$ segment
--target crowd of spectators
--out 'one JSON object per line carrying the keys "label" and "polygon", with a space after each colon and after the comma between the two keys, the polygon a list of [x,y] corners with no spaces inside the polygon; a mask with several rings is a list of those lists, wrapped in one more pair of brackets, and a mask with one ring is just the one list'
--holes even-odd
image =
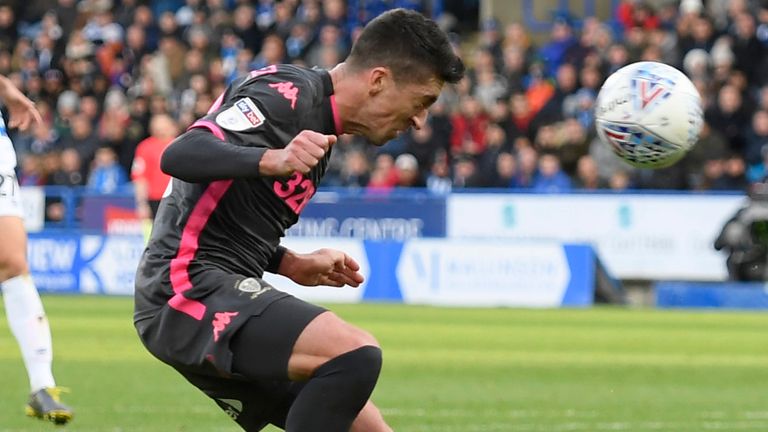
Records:
{"label": "crowd of spectators", "polygon": [[[751,182],[763,181],[768,169],[768,2],[743,0],[622,0],[610,20],[576,19],[566,11],[553,14],[551,33],[538,44],[522,24],[483,20],[477,33],[455,32],[461,19],[447,17],[437,1],[277,0],[155,0],[37,0],[31,3],[18,0],[0,4],[0,73],[10,77],[37,105],[46,121],[27,134],[11,133],[19,159],[19,180],[22,185],[81,185],[103,194],[130,189],[130,173],[137,145],[150,136],[149,125],[153,116],[171,120],[173,130],[183,130],[204,112],[235,76],[272,64],[291,63],[330,68],[344,59],[361,27],[379,12],[394,6],[417,8],[439,20],[469,67],[466,79],[445,91],[430,111],[427,127],[410,131],[378,149],[352,136],[343,136],[335,147],[324,185],[360,188],[426,187],[441,194],[457,188],[510,188],[540,192],[607,189],[745,190]],[[660,61],[680,68],[693,80],[703,97],[706,123],[698,144],[680,163],[662,170],[634,170],[614,156],[608,146],[597,141],[593,122],[595,97],[605,77],[625,64],[642,60]]]}

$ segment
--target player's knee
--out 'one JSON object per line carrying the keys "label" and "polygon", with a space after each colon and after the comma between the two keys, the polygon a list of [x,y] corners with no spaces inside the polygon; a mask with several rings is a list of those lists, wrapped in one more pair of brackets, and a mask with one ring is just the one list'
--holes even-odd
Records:
{"label": "player's knee", "polygon": [[28,273],[28,267],[26,257],[22,254],[16,253],[0,254],[0,282]]}
{"label": "player's knee", "polygon": [[352,336],[349,342],[353,349],[369,346],[380,348],[380,344],[373,335],[368,332],[364,330],[355,328],[354,336]]}
{"label": "player's knee", "polygon": [[375,385],[381,370],[383,362],[382,350],[376,346],[366,345],[343,354],[330,360],[316,371],[316,375],[323,375],[327,373],[340,373],[345,375],[363,387],[372,389]]}
{"label": "player's knee", "polygon": [[327,352],[327,357],[329,359],[365,346],[380,347],[379,343],[372,334],[364,330],[342,321],[336,317],[338,325],[333,328],[333,332],[335,333],[334,340],[335,341],[333,349]]}
{"label": "player's knee", "polygon": [[366,345],[354,351],[359,367],[359,372],[363,379],[369,380],[375,385],[381,370],[383,362],[383,353],[379,346]]}

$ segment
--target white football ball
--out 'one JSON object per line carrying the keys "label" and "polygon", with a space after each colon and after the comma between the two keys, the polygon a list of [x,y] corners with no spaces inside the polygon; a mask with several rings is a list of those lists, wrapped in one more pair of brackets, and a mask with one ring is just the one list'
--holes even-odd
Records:
{"label": "white football ball", "polygon": [[660,168],[669,166],[682,158],[697,141],[703,120],[701,97],[693,84],[683,73],[671,66],[656,62],[637,62],[621,68],[607,78],[598,95],[596,103],[596,129],[601,140],[612,148],[615,154],[631,165],[642,168]]}

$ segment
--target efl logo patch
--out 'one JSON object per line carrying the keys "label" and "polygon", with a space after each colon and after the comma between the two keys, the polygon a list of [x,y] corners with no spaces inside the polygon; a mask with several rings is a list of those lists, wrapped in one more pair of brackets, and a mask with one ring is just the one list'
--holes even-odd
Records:
{"label": "efl logo patch", "polygon": [[225,129],[232,131],[243,131],[261,126],[265,122],[265,117],[250,98],[242,98],[231,107],[218,114],[215,120],[218,125]]}

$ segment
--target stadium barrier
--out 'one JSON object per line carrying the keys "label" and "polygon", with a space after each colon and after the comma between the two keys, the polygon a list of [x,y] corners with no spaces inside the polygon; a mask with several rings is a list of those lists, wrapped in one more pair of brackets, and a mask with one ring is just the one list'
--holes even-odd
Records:
{"label": "stadium barrier", "polygon": [[768,284],[760,282],[695,283],[685,282],[674,282],[666,281],[655,284],[656,304],[658,308],[710,308],[735,309],[768,310]]}
{"label": "stadium barrier", "polygon": [[726,221],[745,203],[745,196],[738,194],[595,194],[534,194],[463,193],[449,195],[447,203],[447,237],[452,238],[503,238],[511,241],[534,240],[558,241],[564,243],[588,243],[593,245],[604,262],[608,272],[621,279],[658,280],[724,281],[727,277],[726,256],[714,249],[714,242]]}
{"label": "stadium barrier", "polygon": [[[514,241],[544,241],[565,244],[591,244],[601,258],[606,273],[622,280],[665,280],[726,281],[725,254],[714,250],[713,244],[723,225],[745,203],[745,196],[737,194],[646,193],[642,194],[588,193],[552,194],[512,193],[508,190],[459,192],[446,195],[433,195],[424,190],[371,191],[363,189],[321,190],[305,209],[299,223],[288,231],[287,238],[346,238],[365,240],[401,242],[417,238],[478,239]],[[44,189],[24,187],[24,195],[29,231],[69,233],[75,231],[90,234],[129,234],[142,232],[142,224],[135,219],[132,194],[104,195],[91,194],[82,189],[48,187]],[[66,209],[59,220],[44,220],[46,208],[57,202]]]}
{"label": "stadium barrier", "polygon": [[[359,262],[366,281],[360,288],[300,287],[284,277],[268,274],[265,279],[279,288],[310,301],[347,303],[370,301],[452,306],[582,307],[594,304],[598,266],[596,255],[590,245],[547,242],[505,242],[486,240],[435,239],[417,238],[404,241],[379,241],[336,238],[293,238],[283,240],[287,247],[302,252],[328,247],[344,250]],[[40,232],[30,234],[29,251],[31,272],[41,292],[132,295],[136,268],[145,244],[142,236]]]}

